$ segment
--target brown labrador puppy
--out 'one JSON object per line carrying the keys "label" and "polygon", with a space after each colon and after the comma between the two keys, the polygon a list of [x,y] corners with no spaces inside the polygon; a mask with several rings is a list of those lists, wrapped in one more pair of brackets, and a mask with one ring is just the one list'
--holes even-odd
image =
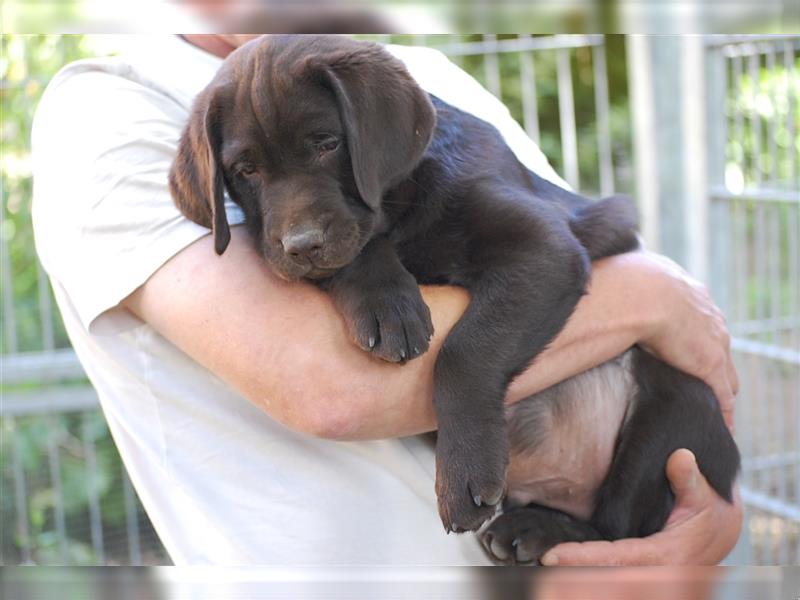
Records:
{"label": "brown labrador puppy", "polygon": [[[328,291],[341,312],[353,340],[366,351],[387,361],[404,362],[426,351],[432,330],[429,312],[419,293],[418,283],[460,285],[470,290],[470,306],[444,343],[436,364],[434,399],[438,420],[436,488],[441,518],[448,531],[476,530],[493,515],[505,491],[510,448],[503,403],[507,386],[560,331],[585,289],[592,259],[636,248],[635,214],[628,200],[617,197],[594,203],[545,181],[521,165],[494,127],[420,90],[401,63],[378,45],[334,36],[275,36],[252,41],[231,54],[209,86],[198,96],[169,178],[177,206],[189,219],[213,229],[217,253],[225,252],[230,236],[223,205],[225,189],[245,213],[247,226],[266,261],[285,279],[310,278]],[[729,500],[739,458],[712,392],[702,383],[635,349],[618,377],[626,377],[624,407],[609,439],[607,460],[582,509],[568,515],[538,494],[515,494],[525,503],[492,522],[487,541],[496,558],[534,561],[550,547],[562,541],[647,535],[663,527],[674,500],[663,471],[667,456],[678,447],[692,448],[706,477],[719,494]],[[580,417],[581,403],[558,400],[552,395],[529,398],[521,444],[534,453],[558,443],[558,436],[547,435],[547,423],[559,413]]]}

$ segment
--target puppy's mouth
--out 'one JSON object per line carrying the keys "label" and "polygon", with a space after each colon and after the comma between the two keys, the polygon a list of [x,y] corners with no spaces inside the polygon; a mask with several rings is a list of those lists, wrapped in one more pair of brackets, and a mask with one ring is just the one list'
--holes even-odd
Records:
{"label": "puppy's mouth", "polygon": [[339,267],[335,268],[323,267],[319,267],[312,265],[309,271],[305,273],[302,277],[306,279],[319,280],[326,279],[334,275],[339,269]]}
{"label": "puppy's mouth", "polygon": [[265,256],[273,271],[282,279],[288,282],[295,282],[302,279],[313,280],[323,280],[331,277],[343,267],[351,261],[348,261],[340,265],[332,266],[319,266],[308,260],[305,264],[299,264],[295,262],[277,264]]}

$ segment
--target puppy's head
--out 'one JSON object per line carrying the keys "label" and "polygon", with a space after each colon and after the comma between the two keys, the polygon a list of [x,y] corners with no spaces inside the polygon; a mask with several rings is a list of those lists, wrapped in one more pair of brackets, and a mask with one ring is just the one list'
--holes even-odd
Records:
{"label": "puppy's head", "polygon": [[243,208],[248,226],[268,263],[285,279],[325,278],[352,261],[371,237],[385,227],[381,205],[385,192],[408,175],[419,162],[432,136],[436,114],[426,94],[415,84],[401,63],[377,45],[337,36],[266,36],[246,44],[230,55],[210,85],[197,97],[170,173],[170,189],[178,207],[189,219],[213,229],[216,253],[223,253],[231,237],[223,205],[225,191]]}

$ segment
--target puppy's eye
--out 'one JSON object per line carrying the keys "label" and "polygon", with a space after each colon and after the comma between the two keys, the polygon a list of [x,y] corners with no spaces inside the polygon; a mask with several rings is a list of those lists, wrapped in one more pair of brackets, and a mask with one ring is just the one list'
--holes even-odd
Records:
{"label": "puppy's eye", "polygon": [[321,153],[327,153],[336,150],[340,144],[340,140],[334,136],[326,134],[313,137],[312,142],[316,150]]}
{"label": "puppy's eye", "polygon": [[235,170],[235,174],[240,177],[249,177],[256,174],[257,170],[256,166],[252,163],[248,162],[243,162],[236,165]]}

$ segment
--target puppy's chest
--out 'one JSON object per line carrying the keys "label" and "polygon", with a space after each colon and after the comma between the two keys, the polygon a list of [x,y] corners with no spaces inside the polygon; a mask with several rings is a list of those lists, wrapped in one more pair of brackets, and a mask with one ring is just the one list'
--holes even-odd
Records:
{"label": "puppy's chest", "polygon": [[474,269],[469,260],[469,245],[462,235],[442,230],[434,230],[397,244],[398,255],[405,268],[413,275],[419,284],[447,284],[467,286],[471,280]]}

